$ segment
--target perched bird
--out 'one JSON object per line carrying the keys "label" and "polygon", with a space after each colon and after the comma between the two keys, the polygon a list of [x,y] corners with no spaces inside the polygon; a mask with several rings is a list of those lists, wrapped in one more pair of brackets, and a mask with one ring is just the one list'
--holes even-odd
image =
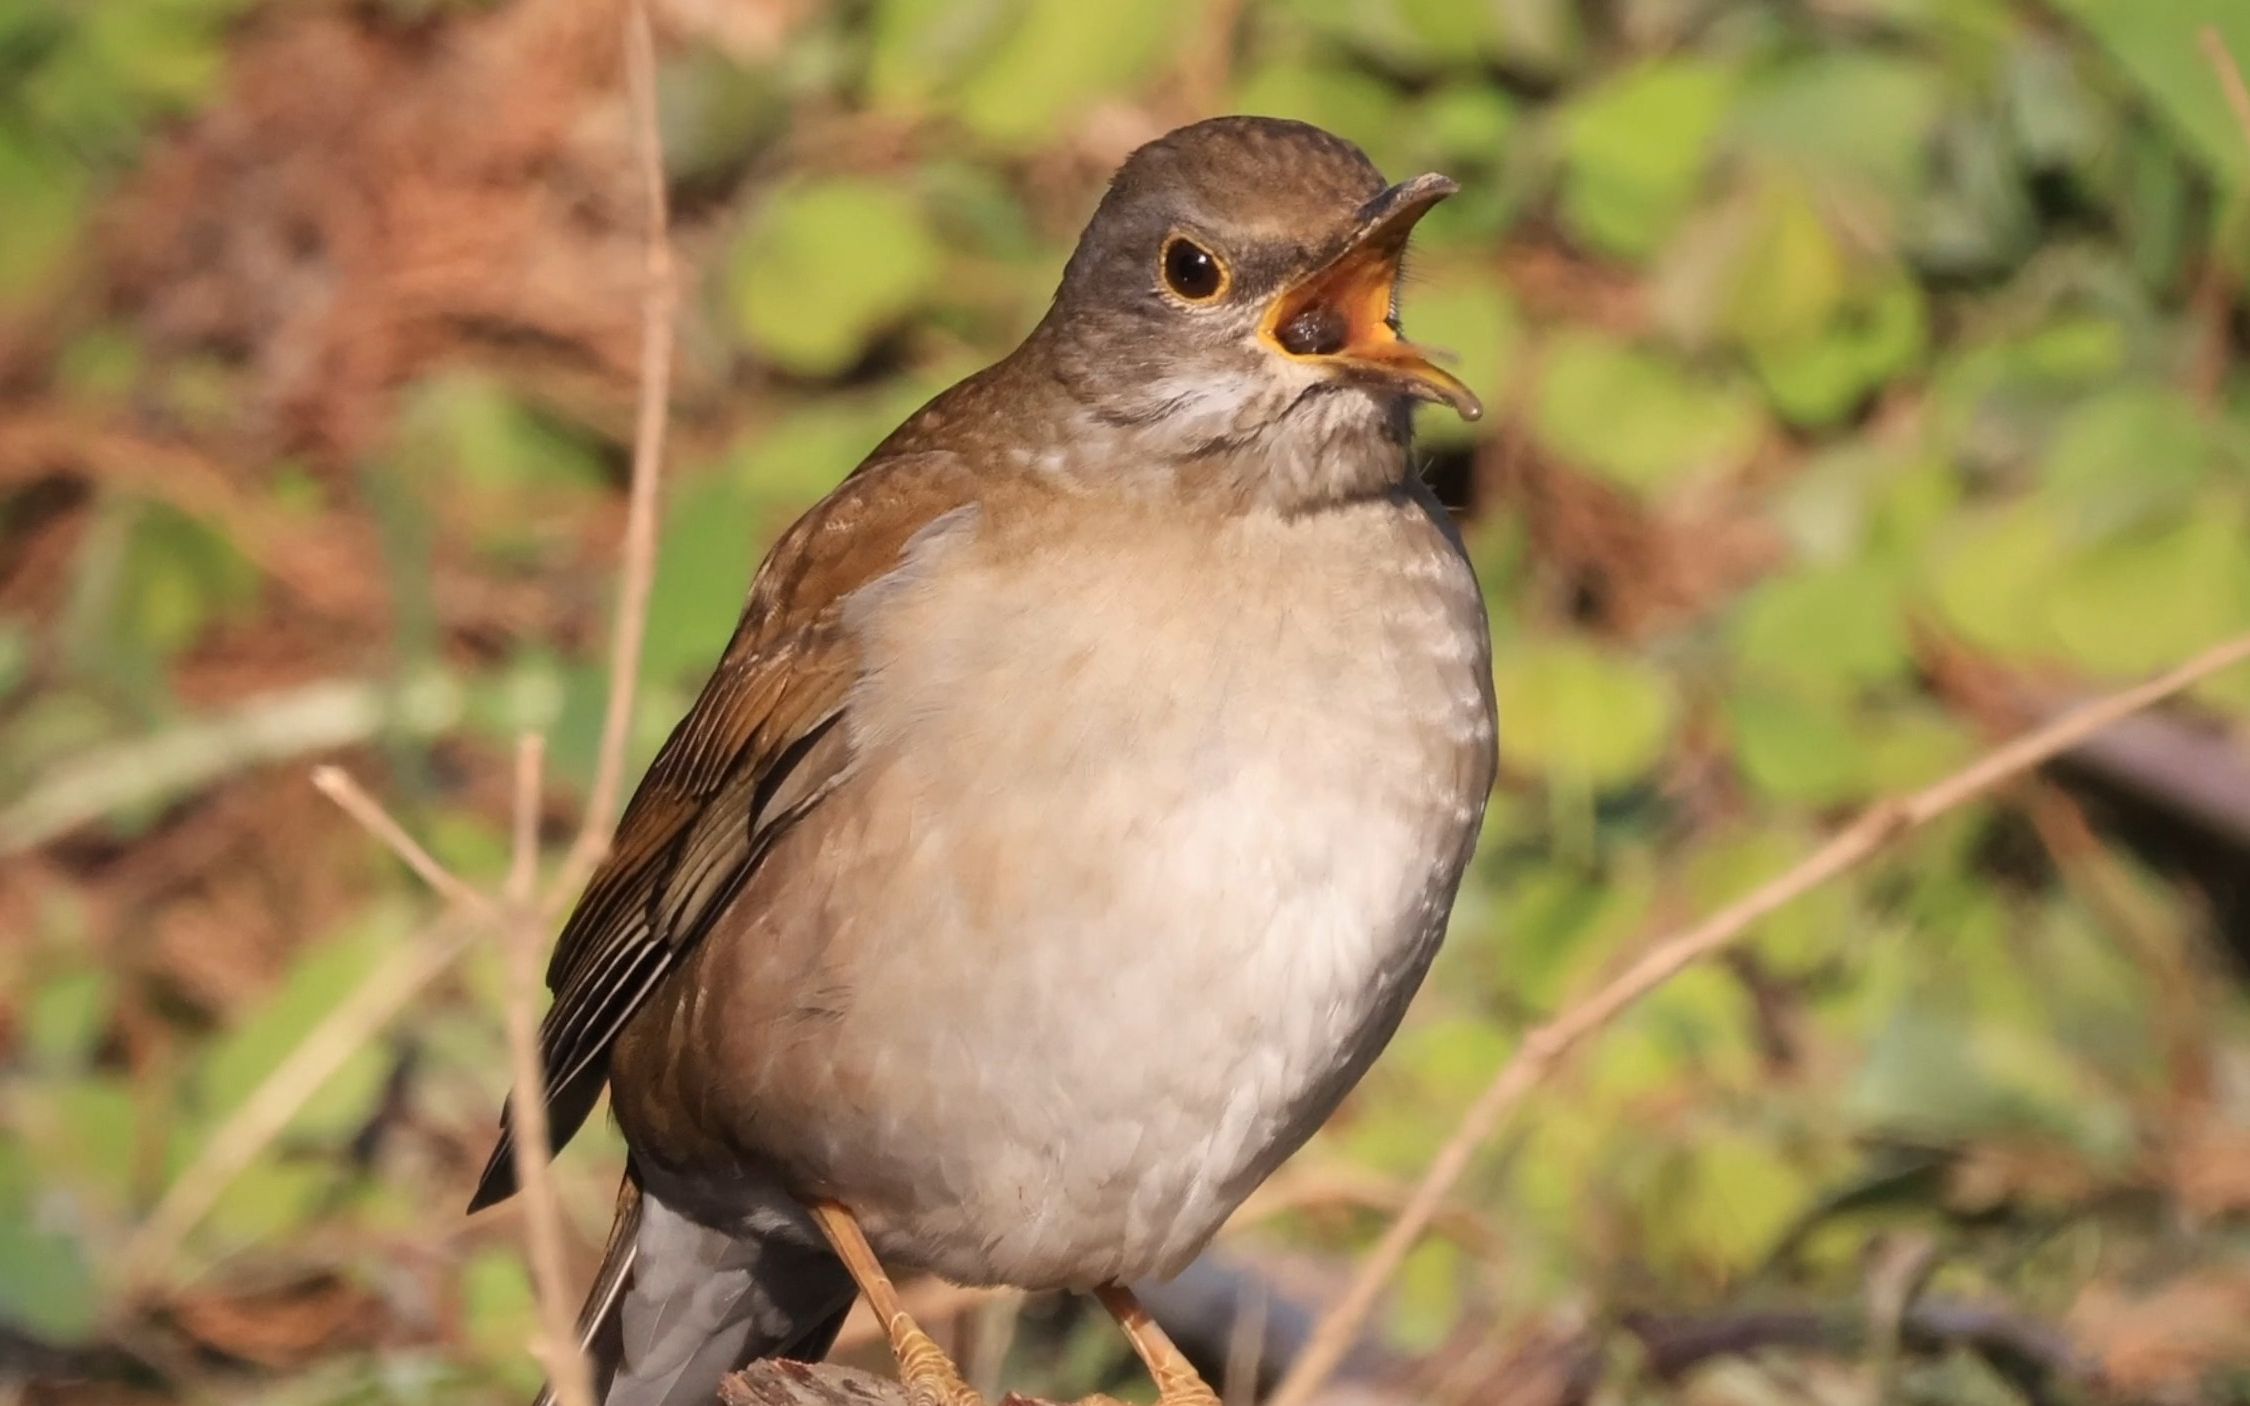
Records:
{"label": "perched bird", "polygon": [[[1456,533],[1409,463],[1411,405],[1439,401],[1474,419],[1478,401],[1396,331],[1395,280],[1410,229],[1455,184],[1433,173],[1391,186],[1355,145],[1302,123],[1233,116],[1190,125],[1138,149],[1117,173],[1068,262],[1049,312],[1014,352],[921,408],[771,549],[717,670],[651,767],[555,950],[541,1044],[557,1142],[579,1127],[606,1082],[631,1157],[616,1228],[582,1319],[606,1406],[701,1406],[748,1359],[822,1354],[857,1292],[871,1299],[917,1406],[972,1406],[978,1399],[900,1305],[885,1268],[922,1269],[961,1283],[1091,1291],[1116,1315],[1172,1406],[1217,1402],[1124,1286],[1181,1270],[1245,1196],[1320,1125],[1386,1043],[1438,947],[1495,772],[1495,726],[1485,607]],[[514,1190],[506,1122],[471,1210]]]}

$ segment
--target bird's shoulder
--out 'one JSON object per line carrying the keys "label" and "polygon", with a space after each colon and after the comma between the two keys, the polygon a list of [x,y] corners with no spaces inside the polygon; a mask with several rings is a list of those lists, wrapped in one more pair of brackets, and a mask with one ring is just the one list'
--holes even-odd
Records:
{"label": "bird's shoulder", "polygon": [[617,828],[609,856],[596,872],[558,940],[548,977],[558,996],[605,961],[629,928],[643,941],[683,947],[710,914],[678,908],[666,895],[674,891],[715,897],[728,890],[705,871],[746,868],[772,830],[823,796],[849,762],[848,739],[835,727],[859,668],[858,648],[845,611],[851,596],[899,568],[918,535],[968,517],[995,491],[994,478],[957,453],[925,450],[876,454],[792,524],[771,547],[755,575],[737,625],[713,672],[642,778]]}

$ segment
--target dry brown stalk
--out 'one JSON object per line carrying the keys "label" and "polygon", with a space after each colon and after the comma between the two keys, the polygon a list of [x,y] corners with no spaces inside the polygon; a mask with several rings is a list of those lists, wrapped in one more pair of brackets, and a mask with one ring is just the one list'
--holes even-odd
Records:
{"label": "dry brown stalk", "polygon": [[1903,799],[1876,804],[1803,861],[1688,929],[1659,940],[1625,971],[1529,1034],[1468,1109],[1419,1182],[1410,1201],[1361,1262],[1347,1291],[1323,1318],[1268,1406],[1306,1406],[1335,1369],[1367,1320],[1377,1300],[1474,1158],[1508,1116],[1569,1053],[1683,970],[1737,942],[1757,921],[1820,885],[1854,868],[1895,840],[1982,795],[2113,723],[2250,658],[2250,634],[2214,646],[2159,677],[2088,703],[1985,753],[1957,772]]}
{"label": "dry brown stalk", "polygon": [[396,819],[344,769],[326,765],[314,768],[311,775],[314,786],[391,851],[438,894],[489,923],[504,924],[505,911],[487,895],[445,867],[405,830]]}
{"label": "dry brown stalk", "polygon": [[162,1270],[229,1184],[272,1142],[342,1063],[461,955],[479,920],[502,933],[514,958],[508,1015],[518,1094],[516,1158],[525,1200],[526,1234],[543,1327],[540,1352],[563,1406],[592,1406],[591,1385],[575,1338],[563,1264],[560,1216],[547,1169],[548,1138],[539,1086],[535,1021],[537,962],[552,908],[572,898],[603,854],[623,775],[654,563],[659,475],[666,424],[675,288],[655,106],[653,33],[642,0],[625,6],[625,54],[638,161],[649,207],[640,394],[617,620],[613,631],[607,708],[593,786],[577,840],[543,903],[533,903],[540,744],[527,738],[517,756],[513,854],[505,902],[495,900],[442,865],[376,800],[338,767],[316,768],[314,784],[448,900],[449,916],[378,968],[274,1069],[171,1186],[120,1256],[119,1281],[130,1289]]}
{"label": "dry brown stalk", "polygon": [[655,566],[660,480],[667,417],[677,291],[656,104],[653,38],[644,0],[627,4],[626,67],[637,153],[646,201],[646,253],[639,396],[618,605],[613,630],[604,721],[596,771],[578,834],[549,891],[550,911],[572,900],[606,854],[623,778]]}
{"label": "dry brown stalk", "polygon": [[551,1140],[537,1025],[546,926],[535,904],[537,827],[544,749],[541,737],[528,733],[519,740],[514,771],[512,856],[506,891],[508,918],[503,930],[508,969],[504,1008],[513,1087],[511,1110],[513,1161],[519,1190],[526,1255],[530,1265],[540,1323],[540,1339],[535,1348],[559,1406],[594,1406],[591,1377],[575,1331],[560,1206],[550,1170]]}

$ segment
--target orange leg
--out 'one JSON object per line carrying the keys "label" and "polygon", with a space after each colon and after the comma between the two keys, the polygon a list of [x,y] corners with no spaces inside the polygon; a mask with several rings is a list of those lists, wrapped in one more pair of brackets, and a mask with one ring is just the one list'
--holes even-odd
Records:
{"label": "orange leg", "polygon": [[1159,1388],[1159,1406],[1221,1406],[1220,1399],[1130,1291],[1122,1285],[1112,1284],[1096,1289],[1096,1297],[1117,1321]]}
{"label": "orange leg", "polygon": [[893,1283],[882,1268],[851,1210],[831,1200],[812,1204],[810,1212],[883,1325],[911,1406],[984,1406],[983,1399],[968,1387],[955,1364],[908,1314]]}

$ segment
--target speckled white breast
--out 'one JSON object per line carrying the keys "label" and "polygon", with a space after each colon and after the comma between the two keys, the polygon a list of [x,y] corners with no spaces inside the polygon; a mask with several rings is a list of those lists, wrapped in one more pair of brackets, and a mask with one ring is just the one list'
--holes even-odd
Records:
{"label": "speckled white breast", "polygon": [[1234,1206],[1326,1116],[1387,1038],[1439,939],[1491,782],[1493,727],[1486,623],[1474,579],[1418,490],[1294,518],[1262,514],[1185,527],[1091,515],[1063,539],[1023,542],[971,514],[938,527],[856,616],[869,669],[849,712],[859,762],[849,811],[875,818],[823,852],[853,854],[831,948],[856,975],[839,1011],[795,1041],[775,1143],[793,1149],[794,1174],[853,1204],[883,1256],[970,1282],[1078,1286],[1177,1270]]}

